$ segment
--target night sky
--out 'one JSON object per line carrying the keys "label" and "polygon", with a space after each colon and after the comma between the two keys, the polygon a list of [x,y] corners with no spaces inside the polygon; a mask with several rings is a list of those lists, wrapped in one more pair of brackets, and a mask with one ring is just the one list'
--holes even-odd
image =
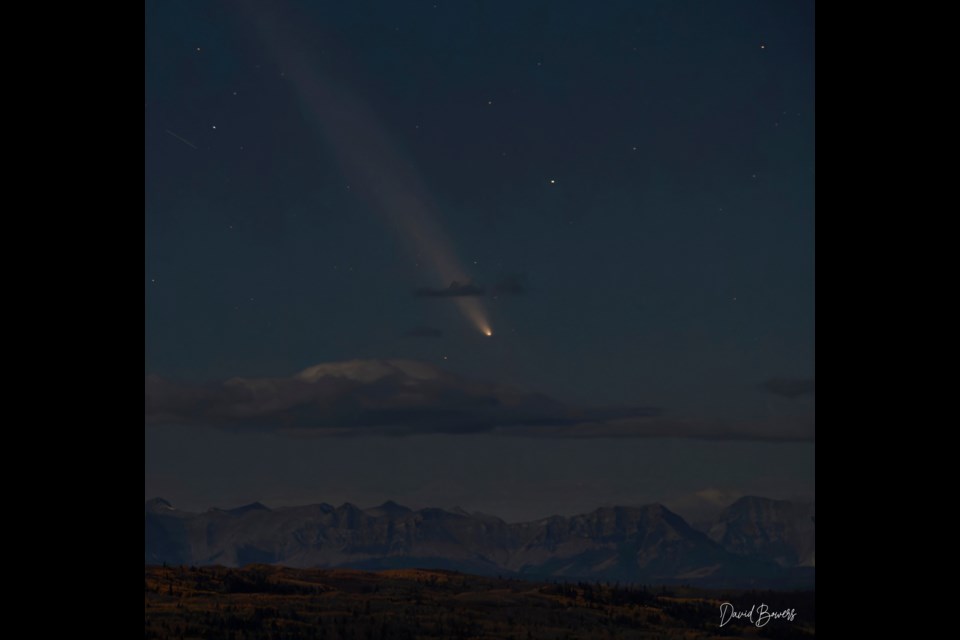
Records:
{"label": "night sky", "polygon": [[[258,500],[271,506],[349,501],[364,507],[391,499],[413,507],[458,505],[515,520],[586,511],[602,505],[662,502],[693,518],[745,494],[810,499],[814,498],[814,125],[814,4],[810,2],[499,2],[426,0],[405,2],[147,2],[145,20],[145,497],[162,496],[182,508],[230,507]],[[310,381],[295,376],[309,366],[365,360],[321,368]],[[411,396],[412,378],[428,385]]]}

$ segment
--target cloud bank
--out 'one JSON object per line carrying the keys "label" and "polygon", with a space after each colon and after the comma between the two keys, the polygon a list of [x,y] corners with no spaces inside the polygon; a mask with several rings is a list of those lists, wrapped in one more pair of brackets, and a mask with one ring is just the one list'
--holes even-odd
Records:
{"label": "cloud bank", "polygon": [[294,435],[331,436],[494,433],[521,436],[555,438],[638,437],[682,437],[775,440],[812,440],[813,424],[774,425],[691,422],[666,419],[657,407],[584,408],[567,405],[541,394],[524,392],[507,386],[470,380],[423,362],[408,360],[356,360],[316,365],[288,378],[235,378],[219,383],[200,385],[183,384],[154,375],[145,377],[145,423],[195,425],[276,431]]}

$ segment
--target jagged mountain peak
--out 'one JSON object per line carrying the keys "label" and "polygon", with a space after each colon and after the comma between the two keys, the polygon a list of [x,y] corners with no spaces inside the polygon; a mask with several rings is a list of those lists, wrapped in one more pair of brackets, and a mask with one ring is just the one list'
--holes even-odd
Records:
{"label": "jagged mountain peak", "polygon": [[[217,510],[194,514],[175,510],[165,500],[148,501],[145,558],[148,563],[244,565],[264,563],[304,567],[346,567],[358,569],[441,568],[479,574],[598,579],[653,583],[686,583],[704,586],[795,586],[812,584],[813,549],[805,547],[793,553],[798,528],[783,527],[780,516],[759,520],[759,530],[740,518],[718,523],[724,535],[710,537],[691,528],[684,519],[661,504],[634,506],[606,506],[581,515],[551,517],[531,522],[509,524],[498,518],[457,508],[425,508],[414,511],[391,500],[363,511],[349,501],[336,508],[326,504],[269,509],[258,502],[226,512]],[[762,532],[752,539],[748,534],[756,529]]]}
{"label": "jagged mountain peak", "polygon": [[392,500],[388,500],[377,506],[366,509],[363,512],[376,517],[394,517],[405,514],[412,513],[412,509],[399,504]]}
{"label": "jagged mountain peak", "polygon": [[723,510],[708,530],[709,537],[734,553],[747,556],[761,555],[772,559],[782,566],[815,566],[815,540],[814,503],[777,500],[756,496],[744,496]]}
{"label": "jagged mountain peak", "polygon": [[159,497],[155,497],[145,502],[145,509],[148,511],[174,511],[175,509],[169,501]]}
{"label": "jagged mountain peak", "polygon": [[252,512],[265,511],[270,511],[269,508],[258,501],[252,503],[231,509],[225,511],[228,513],[237,516]]}

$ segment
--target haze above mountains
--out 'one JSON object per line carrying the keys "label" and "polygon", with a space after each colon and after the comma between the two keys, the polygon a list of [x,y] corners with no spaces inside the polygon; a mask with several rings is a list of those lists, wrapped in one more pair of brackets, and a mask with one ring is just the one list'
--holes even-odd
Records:
{"label": "haze above mountains", "polygon": [[299,567],[378,569],[411,567],[451,569],[482,575],[505,575],[544,579],[592,579],[652,584],[689,584],[703,586],[785,588],[813,586],[815,573],[815,537],[814,504],[745,496],[727,507],[714,521],[694,527],[659,503],[638,507],[607,507],[571,517],[554,516],[530,522],[508,523],[493,515],[435,508],[413,510],[391,501],[365,510],[347,502],[337,508],[327,503],[271,509],[258,502],[230,510],[211,509],[203,513],[183,512],[159,497],[145,503],[145,563],[242,566],[256,562]]}

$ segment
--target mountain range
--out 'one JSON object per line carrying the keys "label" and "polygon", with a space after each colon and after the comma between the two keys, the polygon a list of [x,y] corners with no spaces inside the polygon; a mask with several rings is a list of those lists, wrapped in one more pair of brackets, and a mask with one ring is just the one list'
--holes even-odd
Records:
{"label": "mountain range", "polygon": [[271,509],[258,502],[230,510],[212,509],[202,513],[183,512],[159,497],[145,503],[145,564],[175,564],[241,566],[259,562],[296,567],[378,569],[411,568],[448,569],[482,575],[497,575],[541,579],[582,579],[651,584],[686,584],[709,587],[808,588],[814,585],[814,505],[746,496],[726,508],[714,522],[695,528],[661,504],[632,507],[606,507],[571,517],[554,516],[530,522],[508,523],[494,516],[455,509],[428,508],[413,510],[391,501],[365,510],[347,502],[337,508],[327,503]]}

